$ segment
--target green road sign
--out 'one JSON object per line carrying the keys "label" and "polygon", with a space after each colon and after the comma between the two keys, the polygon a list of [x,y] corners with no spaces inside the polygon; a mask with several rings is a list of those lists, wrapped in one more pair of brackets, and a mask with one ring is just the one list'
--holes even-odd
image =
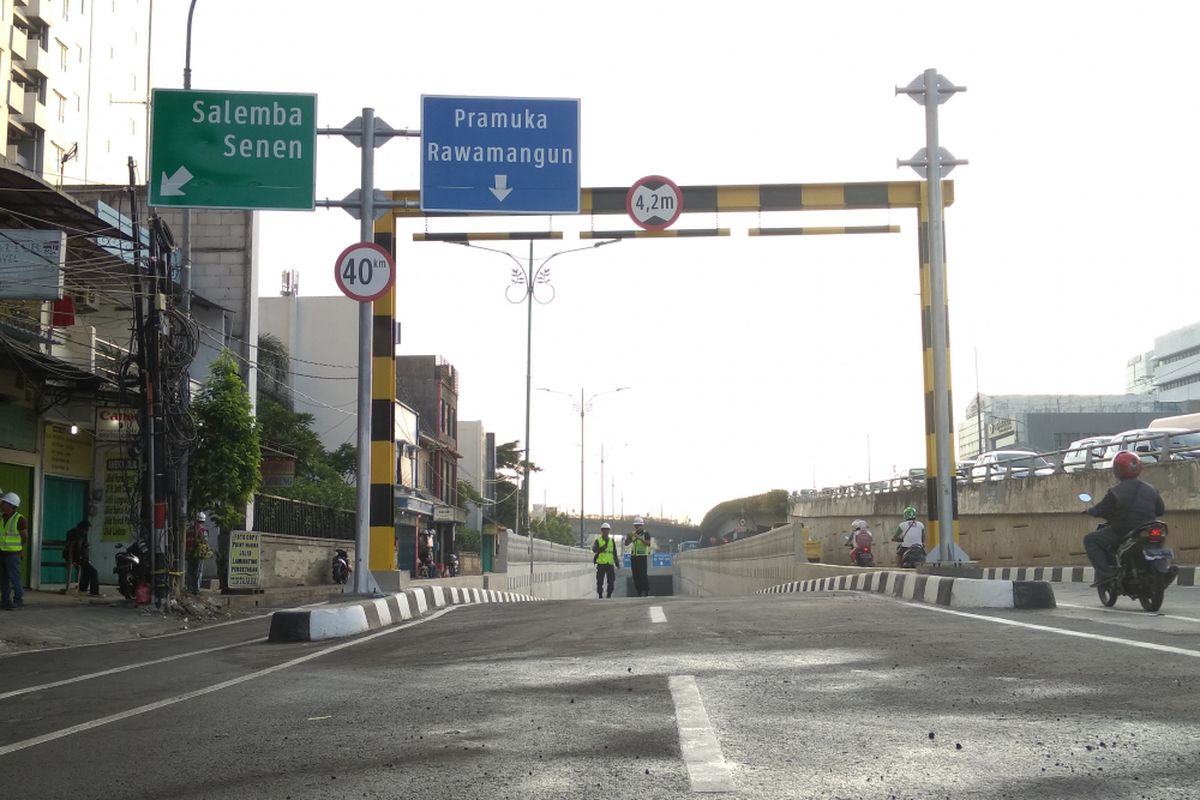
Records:
{"label": "green road sign", "polygon": [[153,89],[149,175],[150,205],[201,208],[261,209],[314,209],[315,194],[316,95]]}

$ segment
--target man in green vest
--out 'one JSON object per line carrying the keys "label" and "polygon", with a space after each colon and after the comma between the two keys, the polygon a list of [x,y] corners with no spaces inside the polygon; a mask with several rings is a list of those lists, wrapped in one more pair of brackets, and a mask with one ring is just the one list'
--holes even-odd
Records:
{"label": "man in green vest", "polygon": [[650,536],[644,529],[644,520],[640,517],[634,517],[634,531],[626,541],[627,546],[631,546],[631,569],[636,591],[638,597],[649,597],[648,565],[651,549]]}
{"label": "man in green vest", "polygon": [[[596,586],[598,599],[602,599],[606,597],[611,598],[614,587],[617,565],[617,557],[616,542],[611,536],[611,525],[606,522],[601,525],[601,535],[594,541],[592,546],[596,568]],[[604,592],[604,583],[607,579],[607,596]]]}
{"label": "man in green vest", "polygon": [[27,521],[17,510],[20,504],[20,498],[12,491],[0,497],[0,608],[7,610],[20,609],[23,605],[23,597],[21,573],[20,568],[23,548],[28,537]]}

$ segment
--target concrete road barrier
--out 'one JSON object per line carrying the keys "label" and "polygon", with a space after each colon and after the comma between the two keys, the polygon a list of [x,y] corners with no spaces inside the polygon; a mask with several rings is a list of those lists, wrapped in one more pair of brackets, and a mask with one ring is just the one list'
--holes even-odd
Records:
{"label": "concrete road barrier", "polygon": [[[1007,580],[1026,580],[1060,582],[1089,583],[1094,582],[1094,569],[1090,567],[1070,566],[1066,567],[1022,567],[1000,568],[983,568],[983,578]],[[1196,586],[1196,566],[1179,566],[1175,586]]]}
{"label": "concrete road barrier", "polygon": [[386,627],[419,617],[432,610],[452,605],[490,603],[525,602],[537,599],[523,594],[467,587],[445,587],[433,585],[415,588],[400,592],[327,607],[278,611],[273,614],[268,641],[273,642],[315,641],[350,636]]}
{"label": "concrete road barrier", "polygon": [[841,590],[874,592],[912,601],[962,608],[1021,608],[1025,609],[1052,608],[1056,605],[1052,587],[1046,581],[1006,580],[986,580],[917,574],[912,572],[879,571],[853,573],[786,583],[763,589],[758,593],[779,593]]}

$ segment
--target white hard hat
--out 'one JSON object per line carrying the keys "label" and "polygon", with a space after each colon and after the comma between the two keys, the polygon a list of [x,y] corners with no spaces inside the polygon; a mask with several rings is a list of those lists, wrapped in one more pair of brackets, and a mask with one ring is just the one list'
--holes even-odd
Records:
{"label": "white hard hat", "polygon": [[636,526],[640,526],[645,524],[642,517],[639,516],[634,518],[633,523]]}
{"label": "white hard hat", "polygon": [[206,514],[203,512],[199,512],[196,518],[198,522],[206,522],[207,518]]}
{"label": "white hard hat", "polygon": [[0,502],[6,503],[16,508],[20,506],[20,498],[16,493],[8,492],[0,498]]}
{"label": "white hard hat", "polygon": [[601,524],[600,529],[603,530],[609,530],[611,529],[611,525],[606,522]]}

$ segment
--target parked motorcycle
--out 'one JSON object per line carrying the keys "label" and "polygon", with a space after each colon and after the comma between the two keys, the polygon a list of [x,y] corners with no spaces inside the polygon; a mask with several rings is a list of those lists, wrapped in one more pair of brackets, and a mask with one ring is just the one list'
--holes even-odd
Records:
{"label": "parked motorcycle", "polygon": [[914,568],[926,561],[927,554],[923,544],[916,543],[907,547],[902,546],[898,547],[897,552],[900,557],[900,568]]}
{"label": "parked motorcycle", "polygon": [[454,577],[458,576],[460,567],[459,566],[459,558],[457,554],[452,553],[449,557],[449,561],[447,566],[448,576],[450,577]]}
{"label": "parked motorcycle", "polygon": [[131,600],[135,598],[137,585],[146,582],[148,566],[147,549],[140,541],[136,540],[127,546],[117,545],[117,552],[113,571],[117,576],[118,589],[123,598]]}
{"label": "parked motorcycle", "polygon": [[[1122,594],[1138,601],[1144,610],[1156,613],[1162,606],[1166,589],[1177,575],[1178,569],[1173,563],[1174,552],[1165,546],[1169,531],[1167,524],[1157,519],[1139,526],[1124,536],[1119,544],[1115,555],[1118,567],[1117,577],[1096,587],[1099,597],[1105,607],[1112,607]],[[1078,496],[1081,502],[1091,503],[1092,497],[1084,492]]]}
{"label": "parked motorcycle", "polygon": [[352,569],[349,563],[347,550],[342,548],[337,548],[332,563],[332,576],[335,583],[341,585],[346,583],[350,574]]}

